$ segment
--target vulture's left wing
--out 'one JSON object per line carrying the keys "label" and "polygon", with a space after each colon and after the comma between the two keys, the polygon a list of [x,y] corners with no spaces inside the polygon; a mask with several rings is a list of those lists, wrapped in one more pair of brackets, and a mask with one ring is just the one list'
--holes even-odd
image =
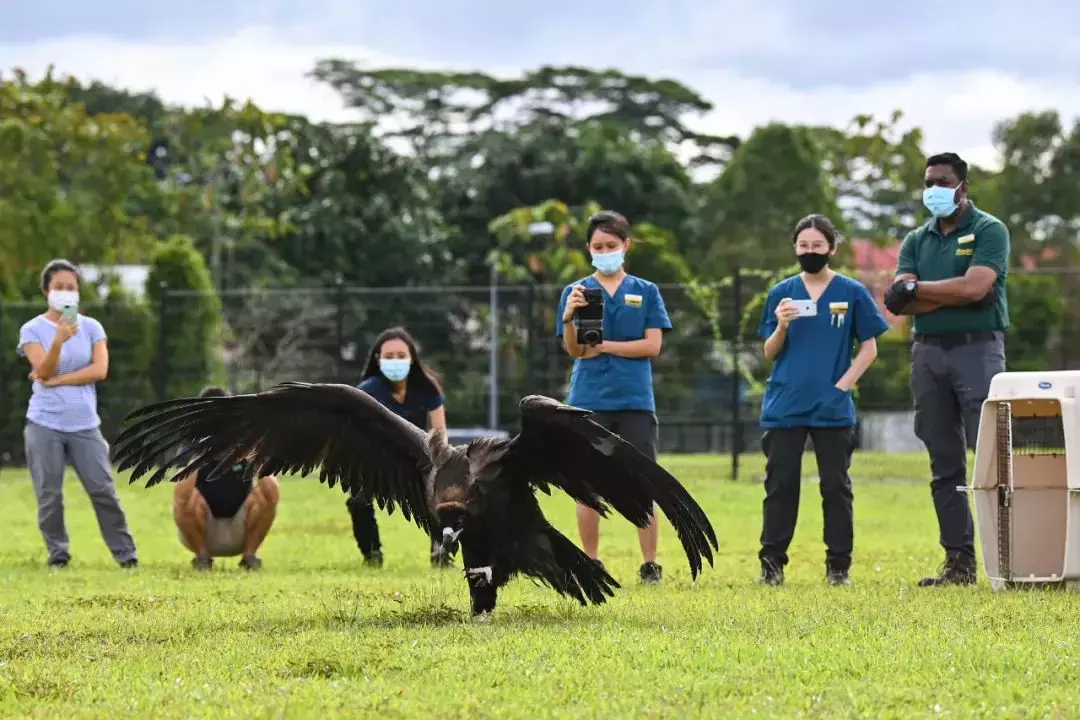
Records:
{"label": "vulture's left wing", "polygon": [[424,446],[425,434],[392,413],[365,392],[347,385],[288,382],[257,394],[200,398],[183,398],[149,405],[127,415],[128,426],[114,442],[113,457],[120,470],[132,469],[131,483],[159,466],[146,483],[147,488],[162,481],[173,467],[172,482],[193,471],[205,470],[210,481],[242,459],[250,459],[247,472],[250,476],[289,473],[308,474],[321,466],[320,481],[331,487],[339,483],[344,491],[360,492],[390,512],[399,503],[405,516],[429,532],[430,524],[425,477],[429,462]]}
{"label": "vulture's left wing", "polygon": [[606,516],[609,505],[638,527],[647,527],[655,502],[672,524],[685,550],[693,578],[701,572],[703,558],[712,565],[714,549],[718,547],[716,536],[708,517],[677,479],[622,438],[610,432],[590,418],[591,413],[542,396],[530,395],[520,402],[522,431],[510,442],[502,459],[500,476],[508,479],[519,478],[547,493],[553,484],[577,500]]}

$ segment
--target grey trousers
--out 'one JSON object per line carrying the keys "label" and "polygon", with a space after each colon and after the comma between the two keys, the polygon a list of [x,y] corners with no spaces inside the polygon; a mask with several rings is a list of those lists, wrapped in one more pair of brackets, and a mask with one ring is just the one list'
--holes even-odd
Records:
{"label": "grey trousers", "polygon": [[914,432],[928,450],[932,475],[931,490],[939,526],[939,542],[948,555],[975,556],[974,527],[968,498],[955,487],[966,484],[966,449],[975,447],[982,404],[987,397],[991,378],[1006,369],[1006,363],[1003,333],[995,332],[992,337],[963,342],[964,337],[917,337],[912,347],[911,387],[915,409]]}
{"label": "grey trousers", "polygon": [[62,489],[65,465],[70,463],[91,500],[102,536],[114,559],[119,563],[137,559],[136,548],[115,489],[109,457],[109,446],[98,429],[75,432],[60,432],[28,421],[24,430],[25,451],[38,505],[38,522],[51,562],[70,562],[69,541],[64,520]]}

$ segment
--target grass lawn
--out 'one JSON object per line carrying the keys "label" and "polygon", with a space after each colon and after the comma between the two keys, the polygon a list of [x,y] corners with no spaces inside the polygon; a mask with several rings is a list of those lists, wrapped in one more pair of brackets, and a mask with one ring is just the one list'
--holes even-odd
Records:
{"label": "grass lawn", "polygon": [[[220,560],[212,574],[193,575],[171,520],[169,487],[122,486],[122,495],[140,551],[142,567],[127,573],[113,565],[100,539],[88,500],[71,474],[66,497],[74,563],[66,571],[47,572],[26,473],[6,470],[0,476],[0,507],[11,534],[0,550],[0,714],[7,717],[193,718],[198,717],[427,717],[448,718],[643,717],[1075,717],[1080,714],[1080,598],[1067,592],[991,592],[983,578],[977,588],[919,589],[914,582],[941,562],[923,456],[886,458],[869,453],[856,456],[856,554],[851,588],[824,586],[820,506],[816,486],[807,484],[786,587],[757,587],[756,543],[760,529],[760,459],[747,458],[743,483],[726,481],[730,459],[699,456],[666,459],[710,514],[722,543],[717,565],[691,587],[684,558],[666,521],[661,540],[664,586],[645,588],[635,582],[639,558],[634,530],[622,520],[602,525],[601,556],[625,587],[606,606],[582,608],[522,579],[503,592],[496,614],[484,624],[467,619],[467,590],[460,572],[429,569],[425,537],[399,517],[380,514],[387,564],[380,572],[364,569],[352,540],[343,495],[310,478],[286,480],[277,523],[261,553],[266,565],[259,575],[240,572],[234,559]],[[553,522],[576,541],[571,502],[560,495],[544,502]]]}

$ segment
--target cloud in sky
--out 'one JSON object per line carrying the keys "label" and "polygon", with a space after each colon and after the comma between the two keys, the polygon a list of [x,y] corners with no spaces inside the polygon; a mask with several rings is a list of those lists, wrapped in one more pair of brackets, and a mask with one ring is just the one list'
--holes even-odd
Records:
{"label": "cloud in sky", "polygon": [[951,149],[983,165],[997,165],[990,138],[994,123],[1027,110],[1058,109],[1067,120],[1080,115],[1080,47],[1069,30],[1080,26],[1080,7],[1053,0],[1034,0],[991,7],[968,0],[952,0],[943,19],[940,3],[917,1],[872,13],[854,0],[798,1],[616,0],[545,0],[542,13],[529,6],[488,0],[351,0],[262,0],[195,0],[170,6],[126,0],[93,3],[59,0],[48,3],[20,3],[0,29],[0,68],[22,67],[37,76],[51,63],[60,71],[140,90],[154,89],[169,103],[196,104],[228,94],[273,109],[306,113],[316,119],[351,119],[335,92],[305,76],[319,58],[336,57],[361,61],[370,66],[456,67],[508,74],[543,64],[579,64],[678,79],[712,101],[716,110],[692,124],[702,131],[745,136],[756,126],[771,121],[844,125],[859,112],[885,116],[898,108],[905,112],[905,124],[923,127],[927,153]]}

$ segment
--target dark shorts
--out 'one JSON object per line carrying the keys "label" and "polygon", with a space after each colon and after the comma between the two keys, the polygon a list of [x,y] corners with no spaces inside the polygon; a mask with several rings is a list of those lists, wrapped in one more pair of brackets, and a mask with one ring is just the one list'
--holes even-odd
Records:
{"label": "dark shorts", "polygon": [[642,411],[614,411],[612,412],[594,412],[592,419],[611,432],[620,436],[644,455],[656,462],[658,454],[658,420],[654,412]]}

